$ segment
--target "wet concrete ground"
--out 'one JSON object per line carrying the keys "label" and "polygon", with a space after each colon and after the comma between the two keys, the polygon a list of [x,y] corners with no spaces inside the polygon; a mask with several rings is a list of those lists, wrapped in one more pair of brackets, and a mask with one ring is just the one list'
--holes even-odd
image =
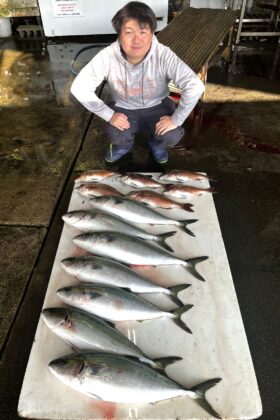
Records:
{"label": "wet concrete ground", "polygon": [[[0,291],[0,411],[2,419],[16,419],[18,398],[62,228],[61,215],[67,210],[75,176],[83,170],[106,167],[103,157],[106,147],[102,131],[102,122],[85,111],[68,93],[74,76],[70,71],[70,62],[78,50],[92,42],[75,40],[71,43],[38,43],[26,40],[9,39],[1,41],[0,70],[0,174],[1,178],[0,235],[1,250],[0,257],[1,276]],[[170,151],[169,168],[183,168],[208,172],[219,181],[215,185],[218,192],[214,197],[217,212],[260,389],[264,412],[262,420],[280,419],[279,382],[279,246],[280,100],[280,62],[278,45],[271,42],[266,44],[248,45],[242,44],[234,54],[233,61],[229,67],[222,58],[209,70],[206,97],[186,123],[187,134],[178,147]],[[145,137],[139,135],[136,139],[133,155],[116,165],[115,169],[137,171],[161,171],[148,154]],[[79,58],[79,67],[90,58],[90,50]],[[105,98],[108,94],[106,87],[102,94]]]}

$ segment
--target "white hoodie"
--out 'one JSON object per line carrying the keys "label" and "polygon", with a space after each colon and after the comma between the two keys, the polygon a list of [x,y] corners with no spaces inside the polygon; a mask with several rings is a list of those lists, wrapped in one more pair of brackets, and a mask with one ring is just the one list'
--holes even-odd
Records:
{"label": "white hoodie", "polygon": [[121,51],[120,44],[118,40],[102,50],[83,68],[75,79],[71,87],[71,93],[90,111],[107,121],[113,116],[114,110],[104,103],[95,93],[96,89],[105,78],[110,87],[111,94],[116,106],[127,109],[133,109],[148,108],[160,104],[163,99],[169,95],[168,83],[172,80],[177,87],[182,90],[180,101],[178,106],[171,117],[173,123],[177,126],[181,126],[195,106],[205,89],[203,84],[197,75],[168,47],[158,42],[157,38],[153,36],[151,48],[143,61],[135,65],[128,62],[124,57]]}

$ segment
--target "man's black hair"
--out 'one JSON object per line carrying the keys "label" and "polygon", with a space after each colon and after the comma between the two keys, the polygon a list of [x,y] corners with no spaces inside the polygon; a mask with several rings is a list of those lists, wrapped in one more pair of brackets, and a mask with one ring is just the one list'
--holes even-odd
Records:
{"label": "man's black hair", "polygon": [[140,25],[140,27],[148,25],[152,32],[156,32],[155,31],[157,27],[157,22],[156,15],[150,7],[144,3],[136,1],[132,1],[127,4],[116,13],[112,20],[112,24],[117,33],[120,34],[121,28],[124,23],[131,19],[134,19],[138,21]]}

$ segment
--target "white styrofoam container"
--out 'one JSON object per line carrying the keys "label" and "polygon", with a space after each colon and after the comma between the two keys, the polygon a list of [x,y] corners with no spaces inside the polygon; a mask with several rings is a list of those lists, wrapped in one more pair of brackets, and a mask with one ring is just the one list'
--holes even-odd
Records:
{"label": "white styrofoam container", "polygon": [[[206,255],[210,257],[196,267],[206,281],[202,282],[196,279],[181,266],[137,267],[138,271],[148,278],[164,287],[191,282],[190,287],[180,293],[180,299],[186,304],[194,304],[193,308],[183,315],[183,319],[194,333],[189,335],[169,319],[159,319],[143,322],[119,322],[116,327],[130,338],[151,358],[170,356],[181,356],[182,360],[168,367],[167,375],[188,388],[213,377],[221,377],[222,381],[207,392],[207,398],[217,412],[221,414],[223,419],[256,419],[262,414],[262,406],[254,369],[223,241],[212,195],[208,194],[187,200],[193,204],[194,214],[179,210],[160,210],[161,213],[179,220],[195,218],[199,221],[188,226],[195,233],[195,237],[190,236],[179,228],[172,226],[177,232],[168,242],[174,250],[175,255],[183,259]],[[66,386],[50,373],[48,363],[55,358],[71,353],[72,349],[51,331],[40,318],[25,375],[18,406],[19,416],[36,419],[75,420],[126,419],[159,420],[204,420],[213,418],[193,400],[187,397],[180,397],[154,404],[117,404],[94,400]],[[80,255],[82,251],[72,243],[72,238],[81,232],[65,224],[63,229],[43,307],[62,306],[55,293],[58,288],[79,283],[61,268],[60,262],[63,258]],[[72,195],[68,211],[91,208],[87,200],[74,191]],[[166,296],[145,294],[145,298],[168,310],[175,307]],[[146,230],[153,233],[170,232],[171,226],[154,226],[145,225]],[[130,192],[131,188],[119,185],[115,177],[106,182],[124,193]],[[192,184],[204,188],[209,186],[208,181],[203,181]],[[153,174],[156,180],[158,174]]]}
{"label": "white styrofoam container", "polygon": [[[67,0],[67,2],[60,0],[38,0],[45,34],[48,37],[62,36],[83,35],[111,34],[115,33],[111,23],[112,18],[118,10],[129,2],[126,0]],[[167,25],[168,13],[168,0],[147,0],[143,2],[148,4],[154,11],[158,19],[158,30],[162,29]]]}

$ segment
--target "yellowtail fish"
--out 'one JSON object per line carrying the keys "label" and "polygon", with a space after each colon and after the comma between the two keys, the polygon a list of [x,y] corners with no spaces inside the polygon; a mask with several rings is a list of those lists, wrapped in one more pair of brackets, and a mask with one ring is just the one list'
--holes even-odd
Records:
{"label": "yellowtail fish", "polygon": [[181,284],[165,288],[144,277],[132,269],[121,263],[105,258],[93,256],[82,256],[78,257],[70,257],[62,260],[61,263],[62,268],[69,274],[73,276],[82,282],[100,284],[123,288],[137,294],[146,293],[161,293],[167,295],[176,305],[181,306],[183,302],[178,298],[178,294],[190,286],[190,284]]}
{"label": "yellowtail fish", "polygon": [[187,199],[196,196],[200,196],[209,193],[213,193],[215,192],[214,188],[211,187],[206,189],[183,185],[171,185],[173,186],[169,186],[164,190],[163,194],[169,197],[181,199]]}
{"label": "yellowtail fish", "polygon": [[96,209],[116,216],[122,218],[122,219],[131,223],[135,223],[157,225],[174,225],[180,227],[187,233],[192,236],[195,236],[193,232],[188,229],[187,225],[196,222],[198,219],[177,220],[169,218],[148,207],[144,204],[125,197],[95,197],[91,198],[89,202],[92,207]]}
{"label": "yellowtail fish", "polygon": [[134,265],[150,265],[154,266],[175,265],[181,265],[196,278],[202,281],[205,281],[195,268],[196,264],[209,258],[206,256],[198,257],[185,260],[179,258],[167,251],[158,247],[158,246],[138,238],[118,233],[106,232],[96,232],[79,235],[72,240],[77,245],[93,254],[101,257],[110,258],[125,264]]}
{"label": "yellowtail fish", "polygon": [[79,175],[75,180],[75,183],[92,182],[98,182],[110,177],[117,175],[117,172],[106,170],[88,170]]}
{"label": "yellowtail fish", "polygon": [[181,316],[194,306],[189,304],[175,309],[171,311],[166,311],[151,303],[139,296],[117,287],[103,285],[85,284],[83,285],[65,287],[57,290],[58,297],[65,303],[112,322],[131,321],[139,321],[150,320],[164,317],[171,319],[181,328],[191,334],[191,331],[188,326],[181,320]]}
{"label": "yellowtail fish", "polygon": [[159,370],[163,370],[169,365],[177,361],[181,360],[181,357],[166,357],[152,360],[135,344],[119,331],[100,318],[88,313],[75,308],[52,307],[43,309],[41,315],[44,321],[51,331],[79,351],[94,351],[102,353],[107,353],[124,355],[138,358],[141,362],[146,363],[152,367]]}
{"label": "yellowtail fish", "polygon": [[205,179],[214,181],[212,180],[214,179],[202,173],[197,172],[193,172],[185,170],[171,170],[169,171],[164,173],[159,176],[158,180],[161,182],[161,181],[168,182],[176,182],[183,183],[189,181],[198,181],[203,180]]}
{"label": "yellowtail fish", "polygon": [[185,204],[178,203],[166,197],[162,194],[154,191],[144,190],[139,191],[133,191],[125,196],[129,198],[143,203],[153,208],[172,209],[181,209],[189,212],[193,212],[193,209],[191,208],[193,205],[189,203],[183,203]]}
{"label": "yellowtail fish", "polygon": [[172,248],[168,245],[165,241],[176,233],[176,231],[158,234],[158,235],[148,233],[144,230],[113,215],[93,210],[77,210],[66,213],[61,217],[67,224],[85,232],[106,231],[123,233],[131,236],[135,236],[145,240],[149,240],[157,242],[161,246],[169,251],[173,252]]}
{"label": "yellowtail fish", "polygon": [[210,404],[206,398],[206,392],[220,382],[222,378],[214,378],[201,383],[189,389],[185,388],[181,385],[173,380],[144,364],[138,361],[123,356],[106,354],[82,353],[76,353],[60,357],[50,362],[48,366],[50,370],[60,381],[79,392],[84,394],[91,398],[103,401],[132,404],[144,404],[153,403],[178,397],[187,396],[195,400],[209,414],[218,418],[222,418],[214,409]]}

